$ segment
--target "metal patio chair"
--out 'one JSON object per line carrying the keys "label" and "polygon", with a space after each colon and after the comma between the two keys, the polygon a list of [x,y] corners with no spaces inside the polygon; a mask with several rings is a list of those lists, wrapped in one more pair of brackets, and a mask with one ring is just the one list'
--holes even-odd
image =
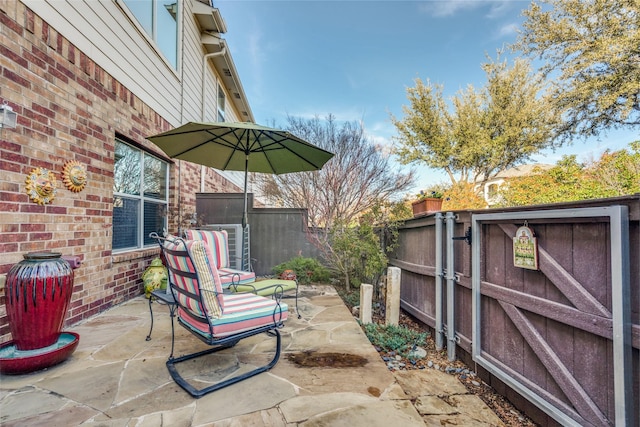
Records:
{"label": "metal patio chair", "polygon": [[[212,348],[178,357],[173,356],[175,337],[172,332],[172,352],[167,361],[166,365],[173,380],[192,396],[197,398],[269,370],[278,362],[281,351],[281,336],[279,330],[288,316],[288,306],[277,298],[268,298],[250,293],[223,293],[219,276],[206,244],[200,240],[185,240],[174,236],[161,237],[154,233],[150,236],[158,240],[169,272],[169,285],[175,301],[178,323],[202,341]],[[197,388],[180,374],[176,365],[194,359],[232,347],[242,340],[265,332],[275,338],[275,352],[271,361],[265,365],[202,388]]]}

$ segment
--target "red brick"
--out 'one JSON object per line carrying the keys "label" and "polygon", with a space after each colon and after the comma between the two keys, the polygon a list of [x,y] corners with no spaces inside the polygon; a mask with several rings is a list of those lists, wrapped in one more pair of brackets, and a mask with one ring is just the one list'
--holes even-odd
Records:
{"label": "red brick", "polygon": [[[82,253],[82,267],[76,271],[73,300],[66,324],[72,324],[142,293],[141,273],[157,252],[143,258],[132,251],[130,260],[120,255],[112,257],[111,243],[112,227],[114,136],[116,131],[126,139],[165,158],[145,137],[172,128],[171,124],[165,120],[91,59],[40,18],[25,7],[24,29],[17,23],[0,14],[0,32],[3,37],[18,40],[23,51],[19,55],[0,45],[0,53],[10,65],[0,69],[9,84],[2,93],[18,113],[18,129],[0,134],[1,171],[17,173],[19,178],[10,183],[0,177],[0,211],[5,212],[20,212],[22,218],[33,218],[32,222],[9,224],[4,228],[11,241],[0,243],[0,252],[9,254],[11,259],[22,258],[18,254],[48,248],[67,254]],[[59,180],[63,162],[74,159],[86,166],[89,179],[85,190],[74,194],[58,183],[58,191],[53,202],[45,206],[30,201],[25,191],[24,177],[36,166],[54,171]],[[183,176],[186,188],[199,189],[199,168],[191,168]],[[222,190],[226,180],[206,177],[207,190],[215,184]],[[172,169],[171,196],[175,201],[175,192],[184,190],[176,186],[176,172]],[[0,274],[7,273],[12,263],[0,260]],[[105,297],[89,302],[89,296],[97,292]],[[6,330],[6,317],[0,316],[0,330]],[[192,205],[195,200],[191,195],[181,200]],[[68,231],[60,231],[60,224],[68,224]],[[11,98],[19,91],[20,104]],[[36,152],[24,148],[39,147]],[[47,82],[55,86],[55,90],[50,89]]]}
{"label": "red brick", "polygon": [[23,232],[34,232],[43,231],[45,230],[45,226],[46,225],[42,224],[26,223],[28,224],[20,224],[20,231]]}

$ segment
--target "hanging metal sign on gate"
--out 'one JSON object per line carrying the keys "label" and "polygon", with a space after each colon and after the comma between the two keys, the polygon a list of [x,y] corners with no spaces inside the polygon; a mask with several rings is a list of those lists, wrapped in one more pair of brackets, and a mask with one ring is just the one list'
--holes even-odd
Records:
{"label": "hanging metal sign on gate", "polygon": [[532,229],[525,224],[517,229],[516,235],[513,239],[513,248],[514,266],[527,269],[538,270],[538,249],[537,240]]}

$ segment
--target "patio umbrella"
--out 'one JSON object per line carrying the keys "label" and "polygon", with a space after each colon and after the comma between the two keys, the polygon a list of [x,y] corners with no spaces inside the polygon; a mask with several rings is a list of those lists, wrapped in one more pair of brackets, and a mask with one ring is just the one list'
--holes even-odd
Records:
{"label": "patio umbrella", "polygon": [[242,224],[244,230],[247,224],[247,184],[248,172],[279,174],[319,170],[334,155],[285,131],[246,122],[226,122],[206,123],[190,122],[177,128],[147,138],[164,151],[169,157],[215,168],[221,170],[244,171],[244,202]]}

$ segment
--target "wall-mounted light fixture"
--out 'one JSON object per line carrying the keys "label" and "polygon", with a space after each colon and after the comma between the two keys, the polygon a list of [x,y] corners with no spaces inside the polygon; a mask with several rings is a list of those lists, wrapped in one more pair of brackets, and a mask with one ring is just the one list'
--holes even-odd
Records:
{"label": "wall-mounted light fixture", "polygon": [[11,129],[16,127],[17,117],[17,113],[13,111],[13,110],[5,100],[4,104],[0,105],[0,128],[7,128]]}

